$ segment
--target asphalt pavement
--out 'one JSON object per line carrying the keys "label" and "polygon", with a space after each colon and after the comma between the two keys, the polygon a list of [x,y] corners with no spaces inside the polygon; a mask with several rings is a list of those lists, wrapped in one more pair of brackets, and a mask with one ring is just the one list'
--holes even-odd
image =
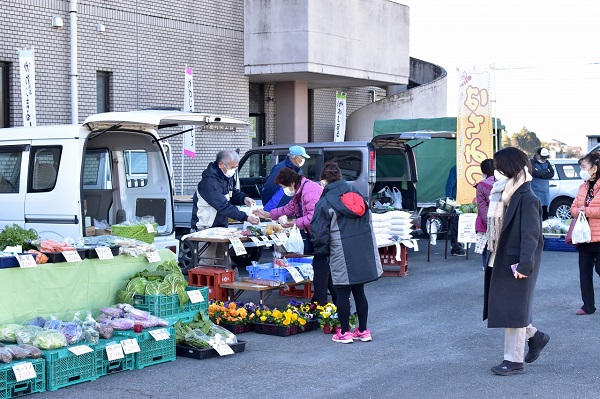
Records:
{"label": "asphalt pavement", "polygon": [[[524,374],[505,377],[493,375],[489,368],[503,362],[503,329],[488,329],[482,319],[483,276],[480,255],[471,253],[469,258],[450,256],[444,260],[442,240],[433,248],[431,262],[427,262],[427,242],[422,238],[419,252],[410,251],[408,277],[383,277],[365,287],[370,309],[368,324],[374,341],[348,344],[335,343],[320,330],[289,337],[262,335],[251,332],[237,336],[246,342],[246,352],[223,357],[201,360],[179,357],[176,361],[111,375],[56,391],[35,394],[36,398],[118,399],[125,398],[229,398],[252,397],[281,398],[521,398],[596,398],[600,396],[599,359],[600,313],[587,316],[576,316],[575,312],[581,305],[576,252],[545,252],[534,300],[534,325],[551,336],[550,341],[536,362],[526,365]],[[285,304],[288,299],[275,294],[267,301],[267,305]],[[258,293],[243,294],[240,300],[258,302]]]}

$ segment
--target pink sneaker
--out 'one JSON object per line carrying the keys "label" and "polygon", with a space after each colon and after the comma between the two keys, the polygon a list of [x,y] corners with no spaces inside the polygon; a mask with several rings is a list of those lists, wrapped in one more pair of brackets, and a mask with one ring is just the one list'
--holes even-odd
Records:
{"label": "pink sneaker", "polygon": [[342,335],[341,331],[338,331],[333,335],[332,339],[334,342],[345,343],[352,343],[353,341],[353,337],[352,332],[349,331],[343,334]]}
{"label": "pink sneaker", "polygon": [[352,339],[355,340],[359,340],[363,342],[372,341],[372,338],[369,330],[368,329],[361,332],[360,332],[358,328],[356,328],[354,332],[352,334]]}

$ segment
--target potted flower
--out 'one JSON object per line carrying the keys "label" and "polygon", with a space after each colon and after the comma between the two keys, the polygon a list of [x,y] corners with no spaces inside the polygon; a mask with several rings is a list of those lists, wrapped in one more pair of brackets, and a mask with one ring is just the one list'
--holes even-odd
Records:
{"label": "potted flower", "polygon": [[305,318],[301,316],[297,310],[292,307],[287,307],[283,312],[275,308],[274,310],[266,309],[257,309],[255,313],[256,320],[254,324],[255,332],[259,333],[283,336],[287,336],[296,334],[302,331],[307,322]]}
{"label": "potted flower", "polygon": [[253,330],[253,325],[251,324],[255,317],[255,311],[257,306],[252,303],[234,302],[213,301],[209,306],[209,317],[214,323],[220,325],[236,334]]}
{"label": "potted flower", "polygon": [[336,330],[340,328],[341,325],[338,317],[337,308],[334,304],[328,302],[328,303],[322,306],[321,305],[317,306],[317,312],[319,324],[323,331],[327,334],[335,333]]}

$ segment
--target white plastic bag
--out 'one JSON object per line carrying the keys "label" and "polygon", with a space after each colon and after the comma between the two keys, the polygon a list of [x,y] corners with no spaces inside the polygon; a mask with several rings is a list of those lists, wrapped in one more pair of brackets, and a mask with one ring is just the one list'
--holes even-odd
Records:
{"label": "white plastic bag", "polygon": [[580,212],[576,223],[573,229],[572,236],[572,243],[574,244],[587,243],[591,241],[591,231],[587,220],[585,216],[584,212]]}
{"label": "white plastic bag", "polygon": [[298,227],[294,225],[289,234],[288,240],[286,244],[286,251],[290,253],[294,253],[303,254],[304,252],[304,245],[302,236]]}
{"label": "white plastic bag", "polygon": [[391,194],[394,202],[393,205],[395,209],[401,210],[402,208],[402,196],[401,192],[397,187],[393,187],[392,190]]}

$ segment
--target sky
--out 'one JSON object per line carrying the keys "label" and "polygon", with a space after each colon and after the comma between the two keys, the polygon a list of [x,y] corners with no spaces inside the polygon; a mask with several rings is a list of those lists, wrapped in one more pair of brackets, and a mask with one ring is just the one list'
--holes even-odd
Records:
{"label": "sky", "polygon": [[491,98],[496,101],[494,115],[499,117],[509,134],[520,131],[524,126],[544,141],[555,139],[587,150],[587,134],[600,135],[600,125],[596,119],[600,114],[600,17],[600,1],[514,0],[493,1],[455,0],[391,0],[410,7],[409,55],[439,65],[448,72],[448,116],[457,116],[458,70],[476,71],[489,70],[493,78]]}

